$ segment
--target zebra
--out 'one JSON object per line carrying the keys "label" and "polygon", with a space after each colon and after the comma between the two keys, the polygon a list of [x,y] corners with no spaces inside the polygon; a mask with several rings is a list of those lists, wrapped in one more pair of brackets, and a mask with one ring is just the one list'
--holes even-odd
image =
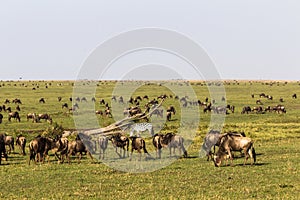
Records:
{"label": "zebra", "polygon": [[140,136],[140,132],[144,132],[144,131],[148,130],[152,137],[154,135],[154,131],[153,126],[151,123],[134,123],[136,124],[132,124],[130,127],[130,137],[131,137],[133,136],[135,131],[139,134],[137,134],[139,138]]}

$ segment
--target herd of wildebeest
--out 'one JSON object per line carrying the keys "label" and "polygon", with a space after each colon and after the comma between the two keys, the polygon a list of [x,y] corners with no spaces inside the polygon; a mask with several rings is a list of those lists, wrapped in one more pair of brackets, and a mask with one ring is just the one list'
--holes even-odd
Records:
{"label": "herd of wildebeest", "polygon": [[[176,147],[181,152],[178,154],[187,158],[188,154],[184,146],[184,138],[174,133],[170,133],[164,134],[155,132],[151,123],[145,117],[145,122],[141,123],[133,123],[129,125],[130,135],[121,130],[111,135],[99,137],[97,141],[90,141],[85,138],[84,134],[77,134],[76,140],[70,141],[67,137],[71,132],[66,130],[54,138],[39,135],[30,141],[20,134],[15,138],[9,135],[4,134],[0,134],[0,154],[2,158],[9,161],[8,155],[15,151],[14,145],[20,146],[20,153],[25,156],[29,154],[28,162],[42,163],[46,160],[50,159],[49,152],[53,153],[60,164],[66,160],[70,163],[71,156],[78,155],[79,162],[82,155],[88,155],[93,159],[92,155],[99,154],[99,159],[106,159],[105,153],[110,141],[115,150],[116,154],[123,159],[127,157],[132,160],[132,154],[135,150],[139,152],[140,160],[142,150],[147,157],[153,157],[147,152],[145,140],[140,136],[140,132],[149,131],[152,137],[152,143],[156,151],[156,159],[161,159],[161,150],[167,147],[170,151],[170,156],[172,156],[172,147],[174,154]],[[131,117],[139,114],[148,113],[152,110],[151,114],[161,118],[166,117],[166,121],[170,121],[176,112],[174,104],[168,106],[164,115],[164,109],[158,106],[159,102],[168,98],[176,100],[183,107],[189,107],[196,106],[203,109],[203,113],[211,112],[215,114],[231,114],[235,112],[235,105],[218,106],[217,100],[205,98],[203,101],[199,100],[190,100],[188,96],[182,97],[164,94],[150,99],[148,95],[136,96],[126,100],[121,96],[112,96],[111,101],[130,106],[125,108],[123,112],[124,117]],[[206,152],[207,160],[213,159],[215,166],[220,166],[223,161],[230,159],[232,165],[233,155],[233,151],[239,151],[245,158],[245,163],[250,157],[252,165],[256,160],[256,156],[253,141],[242,132],[235,132],[221,133],[212,129],[205,137],[203,142],[202,149]],[[105,107],[103,110],[96,110],[95,114],[103,117],[112,117],[111,108],[108,101],[102,99],[98,100],[94,97],[90,99],[83,97],[70,98],[64,103],[62,97],[57,97],[57,101],[61,104],[61,109],[74,114],[80,108],[80,104],[91,101]],[[252,113],[263,114],[267,112],[272,112],[280,114],[286,113],[286,107],[283,105],[284,99],[280,97],[281,104],[263,107],[262,99],[273,100],[273,97],[264,93],[252,94],[251,97],[257,106],[253,107],[245,106],[241,109],[241,114],[247,114]],[[20,115],[22,104],[22,100],[18,98],[13,99],[5,99],[3,104],[0,108],[0,122],[1,124],[6,113],[9,123],[16,123],[21,121]],[[46,113],[27,113],[26,120],[31,123],[40,123],[42,119],[52,124],[53,120],[50,114]],[[36,101],[42,104],[46,104],[48,100],[42,97]],[[291,98],[297,99],[297,94],[292,94]],[[226,98],[222,97],[219,101],[226,102]],[[131,143],[131,156],[128,155],[130,145]],[[216,146],[218,146],[218,150],[214,151]],[[15,106],[15,110],[11,109]],[[16,122],[12,121],[14,118]]]}

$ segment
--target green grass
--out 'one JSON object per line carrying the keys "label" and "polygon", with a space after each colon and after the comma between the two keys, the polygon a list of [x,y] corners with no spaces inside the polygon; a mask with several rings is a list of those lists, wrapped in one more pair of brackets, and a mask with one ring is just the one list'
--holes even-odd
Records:
{"label": "green grass", "polygon": [[[249,81],[240,81],[238,85],[234,80],[225,85],[227,102],[236,106],[236,112],[226,116],[223,131],[235,130],[244,132],[255,141],[254,146],[258,154],[256,166],[242,166],[243,158],[234,159],[234,167],[226,166],[215,168],[212,162],[207,162],[205,158],[199,158],[199,151],[204,137],[208,130],[210,119],[210,114],[204,114],[200,108],[200,121],[198,129],[193,133],[186,129],[184,133],[194,139],[192,145],[188,147],[189,158],[177,160],[171,164],[157,171],[144,173],[128,173],[115,170],[98,161],[94,162],[87,158],[83,159],[79,165],[74,159],[71,164],[58,164],[51,155],[51,162],[39,165],[28,165],[28,156],[24,157],[18,154],[19,150],[9,156],[8,161],[3,161],[0,167],[0,199],[7,199],[297,199],[300,192],[299,160],[300,128],[299,124],[300,112],[300,99],[291,99],[293,93],[300,95],[300,86],[298,82],[276,82],[271,87],[270,82]],[[0,131],[15,136],[20,133],[24,134],[29,141],[35,136],[52,126],[46,122],[34,123],[26,120],[26,114],[30,112],[51,114],[54,121],[61,125],[66,129],[76,129],[71,113],[61,109],[62,103],[66,102],[71,105],[68,99],[72,96],[72,82],[66,81],[51,81],[51,85],[44,81],[20,82],[7,82],[0,82],[0,106],[7,99],[20,98],[23,103],[21,107],[21,122],[8,122],[6,113],[1,112],[4,116],[3,122],[0,126]],[[256,106],[255,101],[260,97],[256,95],[263,92],[273,96],[273,100],[262,99],[264,106],[280,104],[279,100],[281,96],[287,109],[287,114],[280,114],[270,113],[241,115],[242,107],[247,105]],[[102,81],[97,83],[96,98],[97,98],[96,109],[105,109],[97,102],[102,98],[109,102],[115,82]],[[132,96],[148,94],[151,99],[165,93],[172,94],[170,90],[158,84],[141,86]],[[180,124],[180,104],[172,99],[167,99],[163,106],[174,105],[178,111],[174,117],[175,121],[167,122],[161,132],[178,131]],[[209,94],[205,84],[193,82],[192,85],[198,97],[202,102]],[[114,122],[115,120],[97,116],[97,122],[103,126]],[[147,147],[153,156],[155,155],[154,149],[150,139],[146,140]],[[184,124],[190,126],[192,117],[187,115]],[[37,102],[42,96],[46,99],[45,105]],[[141,163],[151,166],[152,161],[146,161],[142,160]],[[121,164],[128,163],[128,159],[121,161],[115,160]],[[58,102],[57,96],[63,97],[62,102]],[[84,107],[84,103],[79,103],[80,109]],[[255,99],[251,98],[251,93],[255,94]],[[11,108],[14,110],[15,105],[10,103]],[[39,88],[32,90],[38,84]],[[108,158],[105,162],[113,161]],[[44,88],[47,83],[49,88]]]}

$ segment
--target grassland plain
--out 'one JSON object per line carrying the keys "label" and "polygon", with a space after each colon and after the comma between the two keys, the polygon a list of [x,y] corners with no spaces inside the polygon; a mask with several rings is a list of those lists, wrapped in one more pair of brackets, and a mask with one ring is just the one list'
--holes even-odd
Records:
{"label": "grassland plain", "polygon": [[[234,159],[235,167],[224,166],[216,169],[211,162],[207,162],[205,158],[199,158],[199,151],[204,137],[208,130],[211,114],[204,114],[200,107],[200,125],[192,144],[188,149],[189,159],[180,159],[159,171],[138,174],[121,172],[110,168],[100,162],[83,159],[80,164],[74,161],[70,164],[57,164],[53,156],[50,164],[33,165],[27,165],[28,156],[24,157],[18,154],[18,148],[15,153],[9,155],[8,161],[3,161],[0,170],[0,199],[131,199],[270,199],[298,199],[300,192],[299,160],[300,128],[299,124],[300,112],[300,99],[292,99],[292,93],[300,94],[300,87],[299,82],[273,81],[224,81],[227,104],[235,105],[237,112],[226,116],[223,131],[244,131],[247,135],[255,140],[255,148],[258,155],[258,160],[255,166],[242,166],[243,158]],[[54,126],[45,122],[35,123],[26,120],[27,113],[49,113],[55,122],[67,129],[76,129],[72,116],[66,109],[62,109],[62,103],[67,103],[71,106],[69,99],[72,95],[73,89],[73,81],[1,81],[0,86],[0,105],[7,99],[20,98],[22,102],[21,109],[21,122],[8,122],[7,113],[1,112],[4,116],[3,122],[0,126],[0,131],[15,136],[21,133],[26,136],[29,141],[35,136]],[[261,92],[273,96],[273,100],[262,98],[263,106],[282,104],[287,108],[287,114],[279,114],[266,112],[265,114],[241,114],[243,106],[257,106],[256,102]],[[110,103],[112,91],[115,85],[115,81],[99,81],[97,84],[95,109],[103,110],[104,106],[99,104],[100,98]],[[139,88],[132,96],[148,94],[150,100],[162,94],[173,94],[165,87],[163,82],[158,82],[151,84],[147,84]],[[180,103],[173,99],[168,98],[162,106],[174,105],[178,111],[172,121],[166,123],[161,132],[176,131],[180,125]],[[190,83],[200,100],[204,101],[205,97],[209,97],[209,93],[205,82],[194,81]],[[101,126],[108,125],[114,122],[113,118],[97,117]],[[150,151],[154,149],[149,138],[146,142]],[[15,110],[16,104],[5,104]],[[39,98],[45,98],[45,104],[39,102]],[[57,101],[58,96],[62,97],[62,102]],[[84,103],[79,103],[79,107],[84,106]],[[255,98],[251,98],[251,94],[255,94]],[[280,102],[279,98],[283,98],[284,102]]]}

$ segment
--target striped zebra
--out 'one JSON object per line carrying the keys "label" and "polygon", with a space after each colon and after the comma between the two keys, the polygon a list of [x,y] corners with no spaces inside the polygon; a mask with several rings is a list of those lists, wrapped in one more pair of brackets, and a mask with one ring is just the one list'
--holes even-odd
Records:
{"label": "striped zebra", "polygon": [[140,133],[146,131],[147,129],[152,136],[154,135],[154,131],[153,126],[151,123],[134,123],[136,124],[132,124],[130,127],[130,136],[131,138],[134,134],[134,132],[137,132],[137,136],[140,137]]}

